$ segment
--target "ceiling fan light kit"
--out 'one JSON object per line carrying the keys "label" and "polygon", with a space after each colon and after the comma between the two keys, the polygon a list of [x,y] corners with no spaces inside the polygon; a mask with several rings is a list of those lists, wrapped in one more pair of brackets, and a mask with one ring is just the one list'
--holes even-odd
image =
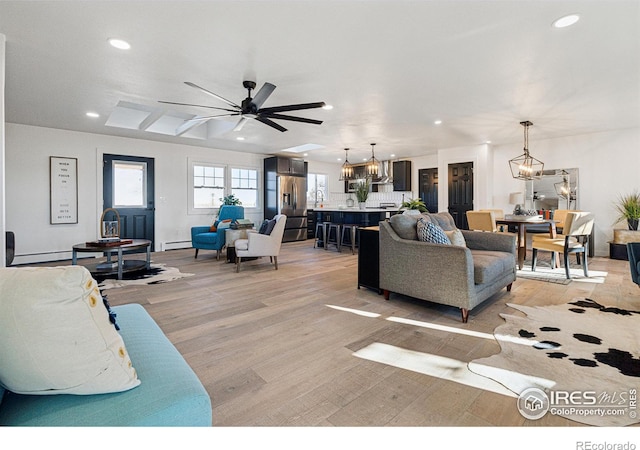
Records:
{"label": "ceiling fan light kit", "polygon": [[544,168],[544,163],[530,155],[528,147],[528,128],[534,124],[529,121],[524,121],[519,123],[524,127],[524,154],[510,160],[509,164],[513,179],[530,180],[539,179],[542,177]]}
{"label": "ceiling fan light kit", "polygon": [[264,103],[277,87],[270,83],[264,83],[252,99],[251,93],[256,87],[255,81],[243,81],[243,86],[248,92],[247,97],[239,105],[194,83],[186,81],[185,84],[217,99],[227,104],[227,108],[176,102],[160,101],[160,103],[184,106],[200,107],[224,111],[224,114],[194,117],[185,121],[185,126],[207,121],[211,119],[239,116],[241,117],[233,131],[240,131],[248,119],[253,119],[284,133],[286,128],[275,122],[271,119],[293,121],[320,125],[323,121],[281,114],[285,112],[326,107],[325,102],[320,102],[286,105],[262,108]]}

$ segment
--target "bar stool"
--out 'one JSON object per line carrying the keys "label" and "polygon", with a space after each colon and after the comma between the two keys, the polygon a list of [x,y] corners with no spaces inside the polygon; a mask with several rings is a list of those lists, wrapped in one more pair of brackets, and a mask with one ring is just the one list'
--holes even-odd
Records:
{"label": "bar stool", "polygon": [[315,235],[314,240],[314,248],[319,247],[319,242],[322,242],[323,246],[325,245],[324,240],[325,242],[325,223],[323,222],[318,222],[316,225]]}
{"label": "bar stool", "polygon": [[[334,222],[325,222],[325,236],[326,238],[324,244],[325,250],[328,250],[328,245],[335,245],[338,251],[340,251],[340,239],[342,227],[342,224]],[[334,236],[332,239],[332,231]]]}
{"label": "bar stool", "polygon": [[[341,240],[340,242],[341,246],[345,245],[349,245],[351,248],[352,254],[355,254],[356,240],[358,225],[356,224],[343,224],[342,227]],[[349,238],[347,243],[346,240],[347,236]]]}

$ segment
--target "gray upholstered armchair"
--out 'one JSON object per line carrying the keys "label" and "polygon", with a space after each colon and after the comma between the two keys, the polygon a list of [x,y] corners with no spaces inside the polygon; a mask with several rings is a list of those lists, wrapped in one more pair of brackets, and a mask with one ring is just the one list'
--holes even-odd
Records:
{"label": "gray upholstered armchair", "polygon": [[[191,233],[192,247],[195,248],[195,258],[197,258],[199,249],[216,250],[216,258],[220,260],[220,252],[225,244],[225,228],[216,229],[216,231],[212,230],[210,225],[206,226],[197,226],[191,228]],[[221,222],[225,220],[234,220],[244,218],[244,209],[242,206],[226,205],[222,205],[220,209],[217,222]]]}

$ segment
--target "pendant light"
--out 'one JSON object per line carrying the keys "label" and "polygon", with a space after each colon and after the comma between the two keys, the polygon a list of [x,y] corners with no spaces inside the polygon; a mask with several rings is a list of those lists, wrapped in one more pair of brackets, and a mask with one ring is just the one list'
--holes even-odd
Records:
{"label": "pendant light", "polygon": [[533,125],[531,121],[524,121],[519,123],[524,127],[524,154],[510,160],[509,163],[513,178],[525,180],[529,180],[540,179],[542,176],[544,167],[544,163],[535,158],[530,155],[528,147],[528,128]]}
{"label": "pendant light", "polygon": [[372,149],[372,155],[366,165],[366,176],[369,178],[375,178],[378,176],[380,163],[375,157],[374,151],[375,143],[371,143]]}
{"label": "pendant light", "polygon": [[342,166],[339,181],[352,180],[356,177],[355,176],[354,169],[352,165],[348,160],[348,152],[349,148],[345,148],[345,160]]}

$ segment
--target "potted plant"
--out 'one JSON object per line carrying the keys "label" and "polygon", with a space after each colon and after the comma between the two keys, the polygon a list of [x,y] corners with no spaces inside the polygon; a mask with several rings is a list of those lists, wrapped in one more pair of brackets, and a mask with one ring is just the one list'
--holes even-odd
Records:
{"label": "potted plant", "polygon": [[623,220],[626,220],[628,225],[629,230],[638,230],[638,222],[640,218],[640,192],[635,191],[629,194],[620,195],[614,205],[619,215],[616,220],[616,223]]}
{"label": "potted plant", "polygon": [[402,202],[400,210],[404,210],[407,214],[416,214],[423,213],[428,211],[424,202],[419,198],[411,199],[407,201]]}
{"label": "potted plant", "polygon": [[236,198],[234,194],[229,195],[219,199],[221,200],[223,205],[230,205],[234,206],[241,205],[241,201],[237,198]]}
{"label": "potted plant", "polygon": [[369,192],[370,184],[368,179],[365,179],[358,182],[356,186],[356,192],[355,190],[356,195],[359,205],[360,209],[364,209],[366,200],[367,200]]}

